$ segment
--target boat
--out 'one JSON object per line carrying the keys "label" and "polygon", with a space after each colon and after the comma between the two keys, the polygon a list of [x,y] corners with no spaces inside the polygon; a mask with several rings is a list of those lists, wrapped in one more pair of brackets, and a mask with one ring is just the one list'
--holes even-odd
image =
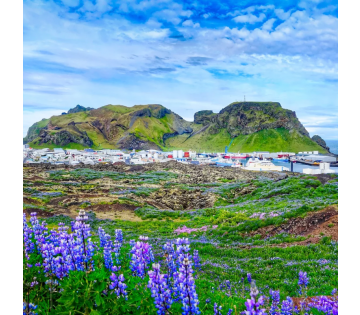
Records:
{"label": "boat", "polygon": [[247,155],[245,154],[241,154],[237,153],[239,154],[228,154],[223,157],[225,159],[246,159],[247,157]]}

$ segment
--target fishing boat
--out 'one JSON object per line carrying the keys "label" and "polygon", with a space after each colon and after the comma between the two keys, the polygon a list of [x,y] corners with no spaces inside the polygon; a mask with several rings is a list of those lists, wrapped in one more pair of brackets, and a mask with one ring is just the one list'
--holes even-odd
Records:
{"label": "fishing boat", "polygon": [[247,157],[247,155],[246,154],[242,154],[236,153],[238,154],[227,154],[222,158],[227,159],[246,159]]}

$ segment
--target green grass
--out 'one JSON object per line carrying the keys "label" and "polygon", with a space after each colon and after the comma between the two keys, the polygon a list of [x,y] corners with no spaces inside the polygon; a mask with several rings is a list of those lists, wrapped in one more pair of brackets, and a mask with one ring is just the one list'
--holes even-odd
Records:
{"label": "green grass", "polygon": [[[231,145],[228,149],[229,152],[247,152],[262,151],[277,152],[282,151],[286,152],[313,151],[318,151],[321,153],[326,153],[326,151],[309,138],[301,135],[297,131],[292,132],[283,128],[279,128],[277,129],[266,129],[250,135],[240,135],[232,140]],[[226,146],[230,145],[231,139],[230,134],[223,128],[218,134],[212,135],[206,131],[192,137],[187,140],[188,135],[183,135],[168,139],[166,142],[167,149],[184,149],[186,150],[191,149],[199,152],[203,151],[212,152],[224,152]]]}
{"label": "green grass", "polygon": [[[56,148],[60,148],[61,146],[53,144],[54,143],[45,143],[40,145],[35,143],[37,140],[36,138],[34,141],[29,143],[29,147],[37,149],[46,148],[52,149]],[[87,147],[82,145],[78,143],[70,143],[65,146],[64,145],[64,149],[75,149],[82,150]]]}

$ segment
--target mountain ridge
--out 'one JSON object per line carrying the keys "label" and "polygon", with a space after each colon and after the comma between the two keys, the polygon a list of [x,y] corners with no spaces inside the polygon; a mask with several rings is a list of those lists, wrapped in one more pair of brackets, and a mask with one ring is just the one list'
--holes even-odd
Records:
{"label": "mountain ridge", "polygon": [[269,149],[279,151],[289,148],[304,150],[316,150],[322,152],[327,152],[326,148],[310,138],[309,134],[305,128],[298,119],[295,112],[282,108],[279,102],[234,102],[223,108],[218,114],[208,110],[197,111],[194,115],[194,122],[187,121],[169,109],[159,104],[135,105],[131,107],[110,104],[94,109],[82,107],[75,112],[43,119],[30,127],[24,141],[29,143],[33,147],[64,147],[69,146],[81,148],[83,147],[133,149],[157,149],[164,150],[176,148],[181,149],[217,149],[223,151],[226,145],[231,144],[230,150],[241,151],[245,149],[252,151]]}

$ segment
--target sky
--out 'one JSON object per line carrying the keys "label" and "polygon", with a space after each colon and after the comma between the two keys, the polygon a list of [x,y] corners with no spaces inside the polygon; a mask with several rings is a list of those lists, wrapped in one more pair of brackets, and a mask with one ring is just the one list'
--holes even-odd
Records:
{"label": "sky", "polygon": [[324,139],[338,139],[338,1],[322,0],[276,0],[268,1],[230,0],[226,1],[210,0],[184,1],[160,0],[23,0],[23,127],[24,135],[32,124],[44,118],[60,114],[79,104],[83,106],[96,108],[109,104],[131,106],[141,104],[161,104],[191,122],[196,111],[208,109],[216,112],[235,101],[262,101],[278,101],[284,108],[296,111],[297,116],[311,135],[318,134]]}

